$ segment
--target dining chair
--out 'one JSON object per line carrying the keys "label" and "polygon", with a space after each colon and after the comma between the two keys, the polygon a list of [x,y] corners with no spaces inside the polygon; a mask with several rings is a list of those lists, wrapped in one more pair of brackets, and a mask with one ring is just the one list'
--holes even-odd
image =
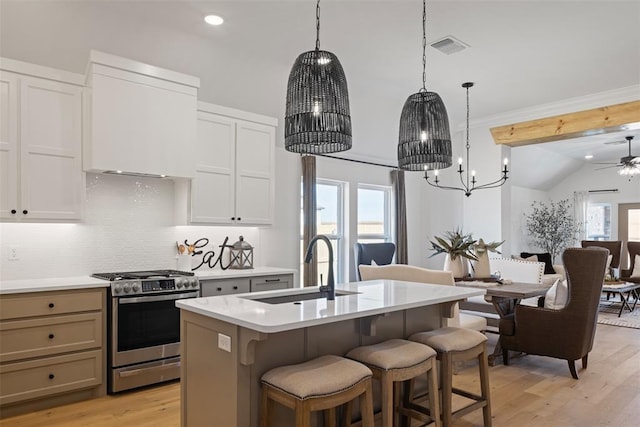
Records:
{"label": "dining chair", "polygon": [[499,328],[505,366],[509,363],[508,354],[509,350],[522,352],[531,355],[545,356],[567,360],[572,377],[578,379],[575,366],[575,360],[582,359],[582,367],[586,370],[589,351],[592,350],[597,318],[598,309],[608,254],[608,250],[597,247],[588,248],[567,248],[563,254],[563,261],[566,271],[568,294],[567,305],[560,309],[550,309],[543,307],[534,307],[517,304],[513,313],[500,319]]}
{"label": "dining chair", "polygon": [[354,245],[356,277],[358,281],[362,280],[360,275],[359,266],[362,265],[372,265],[372,261],[377,265],[387,265],[392,263],[396,248],[395,244],[391,242],[383,242],[381,243],[357,243]]}

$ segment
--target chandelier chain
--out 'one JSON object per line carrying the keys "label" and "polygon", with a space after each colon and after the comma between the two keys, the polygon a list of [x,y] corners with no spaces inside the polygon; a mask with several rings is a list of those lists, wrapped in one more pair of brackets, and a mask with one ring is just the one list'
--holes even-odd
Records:
{"label": "chandelier chain", "polygon": [[320,0],[317,0],[316,11],[316,44],[315,46],[316,50],[320,50]]}
{"label": "chandelier chain", "polygon": [[422,78],[422,91],[426,91],[426,0],[423,0],[422,33],[423,31],[422,46],[422,63],[423,67]]}

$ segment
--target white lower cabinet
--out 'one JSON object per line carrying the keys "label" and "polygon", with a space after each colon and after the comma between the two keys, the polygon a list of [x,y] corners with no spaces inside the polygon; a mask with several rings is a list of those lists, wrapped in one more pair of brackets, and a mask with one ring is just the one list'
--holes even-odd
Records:
{"label": "white lower cabinet", "polygon": [[4,70],[6,69],[31,71],[30,65],[2,59],[0,75],[0,219],[17,220],[81,220],[82,197],[84,186],[84,178],[81,161],[82,115],[82,86]]}
{"label": "white lower cabinet", "polygon": [[190,223],[196,223],[246,225],[270,225],[273,220],[274,188],[274,156],[276,119],[243,112],[200,102],[198,114],[198,135],[196,177],[192,180],[190,195],[191,200]]}

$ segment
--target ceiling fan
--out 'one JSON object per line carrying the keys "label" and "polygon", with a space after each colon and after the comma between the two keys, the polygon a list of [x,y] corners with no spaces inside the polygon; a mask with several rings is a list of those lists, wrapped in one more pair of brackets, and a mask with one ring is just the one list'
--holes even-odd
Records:
{"label": "ceiling fan", "polygon": [[621,157],[619,163],[592,163],[594,164],[613,165],[605,167],[596,169],[597,170],[605,169],[613,167],[620,167],[620,170],[617,172],[621,175],[633,175],[640,174],[640,156],[633,156],[631,153],[631,142],[634,138],[634,136],[627,136],[626,138],[628,145],[628,156]]}

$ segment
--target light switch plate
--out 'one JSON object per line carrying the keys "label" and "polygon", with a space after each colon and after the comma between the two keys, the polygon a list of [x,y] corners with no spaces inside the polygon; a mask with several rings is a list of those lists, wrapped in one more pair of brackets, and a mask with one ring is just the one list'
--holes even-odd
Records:
{"label": "light switch plate", "polygon": [[231,352],[231,337],[220,333],[218,333],[218,348],[228,352]]}

